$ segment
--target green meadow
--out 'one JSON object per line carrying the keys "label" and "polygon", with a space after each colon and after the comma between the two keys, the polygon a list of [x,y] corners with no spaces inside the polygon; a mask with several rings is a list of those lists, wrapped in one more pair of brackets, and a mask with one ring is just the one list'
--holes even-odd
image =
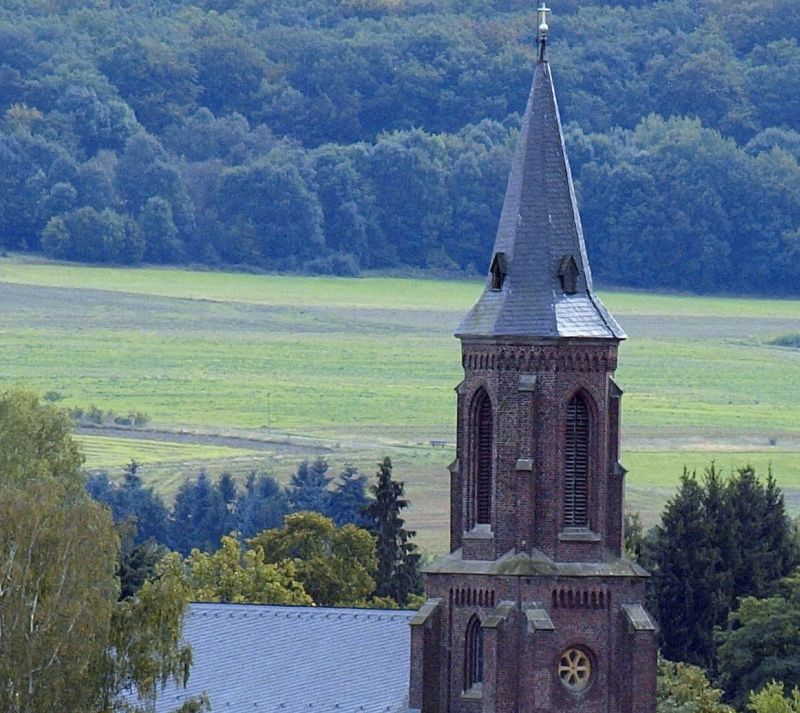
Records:
{"label": "green meadow", "polygon": [[[413,503],[409,517],[426,549],[442,550],[446,530],[447,466],[453,448],[431,448],[430,440],[454,441],[454,387],[460,379],[459,343],[451,334],[480,292],[480,282],[419,279],[292,277],[155,269],[92,268],[0,258],[0,388],[22,385],[42,393],[58,391],[60,406],[96,406],[119,413],[142,411],[151,417],[146,432],[134,441],[122,433],[81,433],[89,467],[117,473],[132,457],[143,463],[143,473],[163,494],[172,494],[182,478],[204,468],[214,474],[227,470],[241,476],[253,469],[269,470],[284,481],[302,456],[325,455],[334,469],[351,462],[371,473],[379,456],[391,455]],[[770,345],[775,336],[800,332],[800,301],[708,298],[609,291],[600,294],[630,336],[622,346],[617,380],[624,389],[624,460],[628,470],[628,502],[653,522],[685,466],[699,471],[713,459],[725,469],[749,462],[764,471],[771,466],[795,513],[800,509],[800,350]]]}

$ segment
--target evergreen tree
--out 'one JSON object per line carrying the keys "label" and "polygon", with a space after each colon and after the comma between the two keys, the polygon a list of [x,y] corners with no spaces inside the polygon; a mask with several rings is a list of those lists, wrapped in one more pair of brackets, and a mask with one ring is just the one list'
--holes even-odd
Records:
{"label": "evergreen tree", "polygon": [[412,540],[416,533],[405,528],[405,521],[399,515],[408,505],[408,501],[403,498],[404,483],[392,480],[392,462],[387,456],[380,464],[377,474],[377,484],[370,487],[373,498],[366,511],[371,521],[371,529],[377,540],[376,553],[378,561],[376,580],[375,597],[391,597],[402,606],[408,602],[409,595],[421,592],[420,556]]}
{"label": "evergreen tree", "polygon": [[330,497],[328,489],[332,479],[327,473],[329,466],[324,458],[319,457],[311,464],[307,459],[300,463],[295,474],[292,476],[290,484],[287,490],[288,503],[290,512],[308,511],[321,513],[327,515]]}
{"label": "evergreen tree", "polygon": [[711,529],[705,513],[703,488],[694,475],[684,470],[678,492],[667,504],[659,527],[655,550],[657,566],[653,574],[653,581],[656,592],[658,620],[661,626],[662,652],[668,659],[682,661],[708,668],[714,661],[713,625],[717,619],[717,594],[711,576],[720,563],[720,553],[711,540]]}
{"label": "evergreen tree", "polygon": [[139,474],[139,464],[133,459],[125,468],[122,483],[112,484],[105,473],[98,474],[87,479],[86,486],[89,493],[94,499],[107,505],[111,511],[115,524],[120,525],[126,521],[136,527],[132,538],[132,545],[138,545],[150,539],[162,544],[166,543],[168,539],[167,526],[168,510],[162,499],[150,488],[145,488]]}
{"label": "evergreen tree", "polygon": [[170,536],[168,546],[186,557],[195,548],[210,552],[216,551],[220,545],[222,536],[226,534],[231,523],[229,517],[227,505],[222,495],[202,470],[195,481],[187,480],[180,487],[177,493],[169,524]]}
{"label": "evergreen tree", "polygon": [[769,471],[766,483],[762,483],[750,465],[737,470],[728,484],[728,498],[737,530],[732,539],[738,553],[734,562],[734,598],[745,596],[765,597],[772,593],[777,580],[787,575],[796,561],[797,554],[784,504],[783,496]]}
{"label": "evergreen tree", "polygon": [[653,597],[661,626],[662,650],[668,658],[695,663],[714,670],[716,663],[714,628],[727,626],[730,612],[741,597],[765,597],[773,593],[779,580],[790,572],[798,560],[797,545],[791,524],[786,514],[782,495],[770,473],[765,484],[761,482],[751,466],[740,468],[725,482],[713,463],[707,469],[702,483],[685,471],[678,494],[669,501],[656,534],[653,552]]}
{"label": "evergreen tree", "polygon": [[232,510],[236,501],[237,495],[236,485],[232,476],[228,472],[221,474],[217,482],[217,488],[224,501],[230,510]]}
{"label": "evergreen tree", "polygon": [[245,487],[245,492],[239,495],[236,504],[237,528],[242,539],[251,538],[263,530],[281,527],[288,510],[286,495],[274,478],[268,475],[252,472],[248,475]]}
{"label": "evergreen tree", "polygon": [[702,490],[702,502],[708,527],[709,546],[716,549],[718,557],[712,570],[704,573],[713,593],[713,603],[711,612],[714,626],[724,626],[729,612],[735,603],[734,572],[739,557],[736,539],[738,534],[728,486],[713,462],[706,470]]}
{"label": "evergreen tree", "polygon": [[158,567],[159,563],[167,552],[166,548],[152,539],[136,544],[134,538],[136,531],[135,527],[123,523],[118,529],[120,540],[119,558],[117,572],[120,582],[120,588],[119,601],[125,600],[135,596],[145,582],[154,580],[158,575]]}
{"label": "evergreen tree", "polygon": [[338,527],[347,524],[353,524],[359,527],[369,527],[370,521],[366,513],[366,508],[370,504],[366,494],[367,478],[358,472],[356,467],[347,465],[340,474],[334,489],[330,494],[328,509],[328,513]]}

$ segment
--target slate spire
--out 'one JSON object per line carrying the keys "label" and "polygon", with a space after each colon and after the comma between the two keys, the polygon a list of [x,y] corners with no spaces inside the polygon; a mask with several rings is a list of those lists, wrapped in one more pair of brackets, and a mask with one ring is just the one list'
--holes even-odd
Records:
{"label": "slate spire", "polygon": [[514,156],[484,293],[464,319],[457,332],[458,337],[511,337],[536,338],[575,337],[625,339],[624,332],[593,292],[592,280],[563,135],[545,43],[548,28],[545,21],[539,28],[540,44],[531,90]]}

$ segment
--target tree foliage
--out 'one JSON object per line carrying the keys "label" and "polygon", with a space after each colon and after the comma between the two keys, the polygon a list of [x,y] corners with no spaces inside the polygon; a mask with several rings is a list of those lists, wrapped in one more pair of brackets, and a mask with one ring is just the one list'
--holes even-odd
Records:
{"label": "tree foliage", "polygon": [[[7,445],[0,457],[0,691],[0,709],[14,713],[36,713],[48,710],[69,710],[78,713],[142,711],[159,686],[170,678],[185,681],[192,655],[180,640],[181,620],[187,601],[179,560],[170,555],[156,563],[140,562],[140,574],[152,566],[154,576],[128,577],[124,597],[119,586],[125,563],[109,511],[87,496],[79,469],[82,458],[70,435],[67,417],[25,392],[9,392],[0,397],[0,443]],[[199,710],[203,701],[193,700],[190,705]]]}
{"label": "tree foliage", "polygon": [[103,684],[103,666],[112,632],[119,585],[116,577],[117,541],[110,519],[101,506],[85,498],[76,497],[54,478],[14,485],[0,479],[0,577],[0,709],[13,713],[35,713],[46,710],[90,711]]}
{"label": "tree foliage", "polygon": [[376,553],[377,557],[376,596],[390,597],[402,606],[407,604],[410,596],[421,592],[420,556],[412,540],[416,532],[405,529],[405,520],[399,515],[409,504],[403,497],[404,484],[392,478],[392,461],[387,457],[379,465],[376,484],[370,487],[373,498],[366,511],[371,521],[371,529],[377,540]]}
{"label": "tree foliage", "polygon": [[205,472],[200,472],[196,479],[186,481],[179,487],[169,521],[169,532],[167,543],[170,548],[186,557],[195,548],[210,552],[217,550],[224,535],[235,528],[232,514],[219,487],[212,482]]}
{"label": "tree foliage", "polygon": [[[0,246],[89,262],[204,262],[351,274],[362,268],[419,268],[483,273],[489,255],[535,55],[530,6],[519,2],[352,0],[329,4],[313,0],[276,0],[271,3],[127,0],[82,6],[61,2],[15,3],[0,9]],[[770,0],[752,9],[743,1],[620,1],[599,12],[595,1],[565,4],[553,22],[551,56],[595,274],[607,283],[688,290],[796,294],[800,283],[800,110],[800,22],[793,0]],[[741,185],[757,199],[742,200]]]}
{"label": "tree foliage", "polygon": [[660,658],[658,665],[657,692],[657,713],[735,713],[733,709],[721,701],[722,691],[713,687],[702,669],[685,663],[675,663]]}
{"label": "tree foliage", "polygon": [[21,485],[33,480],[50,481],[57,479],[64,487],[81,490],[83,485],[83,476],[80,469],[84,459],[77,445],[71,438],[72,425],[67,415],[52,406],[41,403],[36,395],[30,392],[16,390],[0,393],[0,482],[13,485]]}
{"label": "tree foliage", "polygon": [[[741,600],[737,609],[730,613],[727,629],[719,633],[719,663],[720,681],[732,700],[739,705],[744,705],[750,691],[760,691],[772,681],[780,681],[790,688],[800,688],[800,569],[792,575],[782,580],[775,595],[766,598],[746,597]],[[775,687],[758,699],[762,707],[775,697]]]}
{"label": "tree foliage", "polygon": [[266,530],[248,541],[248,547],[262,552],[266,561],[275,564],[288,563],[293,566],[297,578],[316,604],[330,606],[362,606],[375,590],[374,574],[376,569],[375,542],[369,533],[350,524],[337,528],[331,519],[314,512],[300,512],[287,515],[283,529]]}
{"label": "tree foliage", "polygon": [[144,713],[149,703],[154,701],[158,690],[170,680],[185,686],[188,680],[191,663],[191,649],[181,638],[182,617],[189,600],[189,591],[185,584],[180,557],[170,552],[159,561],[154,578],[146,580],[134,596],[120,600],[114,610],[102,670],[103,677],[99,710],[103,713],[113,713],[119,710],[121,702],[134,690],[139,696],[138,709]]}
{"label": "tree foliage", "polygon": [[105,473],[99,473],[87,478],[86,489],[93,498],[109,507],[115,523],[119,524],[128,522],[133,526],[132,545],[138,545],[150,539],[160,543],[166,543],[168,536],[167,526],[168,510],[161,497],[154,492],[153,488],[146,488],[138,474],[139,464],[135,461],[131,461],[124,471],[121,483],[113,484]]}
{"label": "tree foliage", "polygon": [[753,711],[753,713],[800,713],[800,689],[795,687],[787,699],[784,695],[784,686],[780,683],[772,681],[764,689],[756,693],[751,694],[747,707],[747,711]]}
{"label": "tree foliage", "polygon": [[678,493],[668,502],[652,546],[653,597],[661,629],[662,649],[665,656],[713,669],[716,663],[714,628],[727,626],[729,614],[740,597],[774,594],[779,578],[787,576],[798,561],[797,544],[791,523],[786,514],[782,495],[771,474],[763,482],[749,466],[741,468],[725,480],[712,463],[701,482],[694,474],[684,471]]}
{"label": "tree foliage", "polygon": [[312,462],[305,460],[300,463],[296,471],[292,476],[287,491],[288,504],[291,512],[297,512],[308,511],[326,514],[329,506],[330,493],[328,489],[332,479],[327,473],[329,466],[324,458],[319,457]]}
{"label": "tree foliage", "polygon": [[311,605],[315,602],[306,592],[296,573],[292,562],[266,563],[263,550],[257,547],[242,552],[238,542],[234,537],[224,536],[220,550],[210,554],[194,549],[187,561],[192,600],[207,602],[270,604]]}
{"label": "tree foliage", "polygon": [[242,538],[249,538],[266,529],[278,528],[282,525],[284,517],[288,511],[288,507],[286,494],[274,478],[268,475],[251,472],[247,478],[244,491],[237,496],[236,505],[237,528]]}

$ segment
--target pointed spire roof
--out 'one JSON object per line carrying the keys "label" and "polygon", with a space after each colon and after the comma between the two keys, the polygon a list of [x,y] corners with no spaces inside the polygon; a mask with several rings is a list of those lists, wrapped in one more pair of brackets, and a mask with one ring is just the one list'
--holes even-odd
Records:
{"label": "pointed spire roof", "polygon": [[464,319],[457,332],[457,337],[527,337],[536,338],[575,337],[625,339],[624,332],[593,292],[592,280],[549,64],[542,45],[514,157],[484,293]]}

